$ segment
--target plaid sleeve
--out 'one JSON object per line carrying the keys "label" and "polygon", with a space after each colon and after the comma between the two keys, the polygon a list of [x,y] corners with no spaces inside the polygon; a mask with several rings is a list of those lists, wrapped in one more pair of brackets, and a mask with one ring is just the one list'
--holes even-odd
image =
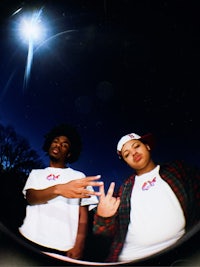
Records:
{"label": "plaid sleeve", "polygon": [[95,235],[99,235],[100,234],[106,236],[113,236],[115,232],[115,220],[116,216],[114,216],[107,218],[102,217],[96,214],[94,215],[93,228],[93,232]]}
{"label": "plaid sleeve", "polygon": [[193,223],[199,222],[200,218],[200,169],[196,166],[187,165],[185,166],[186,172],[186,177],[185,181],[186,189],[188,193],[189,211],[189,215],[192,220],[193,218]]}
{"label": "plaid sleeve", "polygon": [[168,183],[171,187],[178,198],[181,204],[187,220],[187,227],[189,228],[195,224],[193,223],[199,222],[200,218],[200,171],[199,167],[189,164],[182,160],[181,161],[177,160],[169,163],[162,169],[162,176]]}

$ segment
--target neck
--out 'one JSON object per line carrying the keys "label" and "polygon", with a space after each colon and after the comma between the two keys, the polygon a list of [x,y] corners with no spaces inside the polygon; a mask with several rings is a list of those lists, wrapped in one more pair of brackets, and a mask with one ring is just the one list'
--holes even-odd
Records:
{"label": "neck", "polygon": [[50,161],[49,167],[50,165],[50,167],[59,168],[66,168],[66,165],[63,163]]}
{"label": "neck", "polygon": [[157,165],[152,161],[150,161],[148,165],[141,169],[137,170],[136,171],[137,175],[139,176],[145,173],[147,173],[153,170]]}

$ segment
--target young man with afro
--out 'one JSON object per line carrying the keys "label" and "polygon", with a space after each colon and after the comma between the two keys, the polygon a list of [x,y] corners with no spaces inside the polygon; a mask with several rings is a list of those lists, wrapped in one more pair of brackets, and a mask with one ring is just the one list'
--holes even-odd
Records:
{"label": "young man with afro", "polygon": [[22,225],[19,229],[20,234],[35,247],[44,252],[51,252],[64,255],[76,259],[82,259],[88,227],[88,211],[94,208],[98,204],[97,192],[94,191],[92,186],[100,186],[101,182],[96,181],[100,176],[86,177],[84,173],[69,167],[67,163],[72,163],[78,160],[81,151],[82,145],[81,139],[77,131],[73,126],[66,124],[61,124],[53,128],[45,137],[45,141],[42,149],[48,154],[50,163],[49,166],[43,169],[35,169],[31,171],[23,189],[23,194],[27,201],[26,214]]}

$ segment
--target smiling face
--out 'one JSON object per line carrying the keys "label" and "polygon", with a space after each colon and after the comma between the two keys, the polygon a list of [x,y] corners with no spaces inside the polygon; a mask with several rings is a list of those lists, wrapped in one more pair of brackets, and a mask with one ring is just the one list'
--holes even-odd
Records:
{"label": "smiling face", "polygon": [[70,149],[71,145],[69,139],[65,136],[57,136],[59,137],[55,137],[52,142],[49,149],[50,165],[53,166],[55,165],[63,168],[65,165],[67,161],[67,158],[71,155],[70,153]]}
{"label": "smiling face", "polygon": [[134,139],[125,143],[122,148],[121,153],[123,159],[131,168],[135,169],[136,173],[139,175],[140,175],[147,172],[151,170],[155,167],[155,165],[151,158],[150,149],[149,145],[143,143],[139,140]]}

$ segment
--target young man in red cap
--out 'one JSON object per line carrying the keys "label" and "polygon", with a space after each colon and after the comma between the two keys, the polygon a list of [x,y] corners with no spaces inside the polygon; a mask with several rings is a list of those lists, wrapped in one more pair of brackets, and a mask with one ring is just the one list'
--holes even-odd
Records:
{"label": "young man in red cap", "polygon": [[126,180],[120,188],[117,197],[113,196],[115,183],[111,183],[107,193],[105,195],[104,185],[100,186],[101,195],[95,216],[93,230],[95,234],[99,235],[109,236],[113,238],[109,255],[105,262],[126,262],[144,258],[161,251],[175,244],[186,232],[186,231],[199,222],[200,216],[200,171],[195,167],[190,166],[181,161],[175,161],[168,164],[156,164],[151,157],[151,151],[154,145],[154,138],[152,134],[149,134],[141,136],[132,132],[122,137],[117,144],[117,152],[120,158],[133,169],[136,170],[134,174]]}

